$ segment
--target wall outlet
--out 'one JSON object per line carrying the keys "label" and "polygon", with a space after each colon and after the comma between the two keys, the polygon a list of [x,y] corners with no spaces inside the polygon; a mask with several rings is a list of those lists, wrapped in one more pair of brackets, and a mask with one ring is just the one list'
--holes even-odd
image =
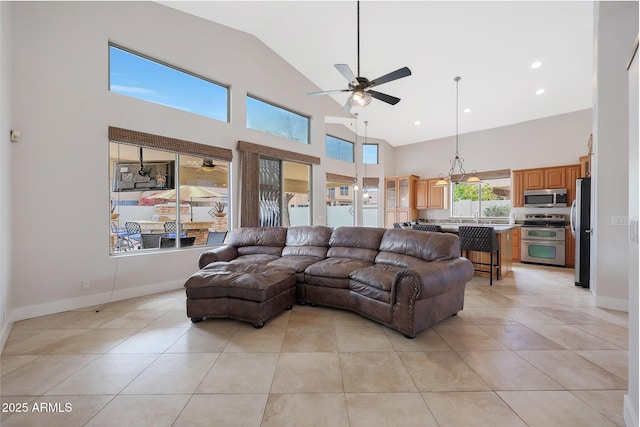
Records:
{"label": "wall outlet", "polygon": [[82,288],[83,290],[87,290],[90,289],[91,285],[90,280],[83,280],[82,283]]}
{"label": "wall outlet", "polygon": [[612,216],[611,219],[611,225],[622,226],[627,226],[628,224],[628,217],[626,216]]}

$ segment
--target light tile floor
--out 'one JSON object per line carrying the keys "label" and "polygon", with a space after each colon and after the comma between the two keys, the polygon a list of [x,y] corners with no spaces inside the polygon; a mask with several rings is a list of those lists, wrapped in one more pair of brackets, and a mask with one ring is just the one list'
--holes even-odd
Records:
{"label": "light tile floor", "polygon": [[185,293],[180,290],[16,322],[2,354],[0,386],[3,426],[268,426],[575,426],[623,426],[623,397],[627,388],[628,321],[627,314],[593,307],[588,290],[574,287],[572,269],[515,264],[513,274],[489,287],[487,278],[476,278],[467,286],[464,311],[411,339],[352,313],[321,307],[298,306],[277,316],[260,329],[232,320],[206,320],[194,326],[185,316]]}

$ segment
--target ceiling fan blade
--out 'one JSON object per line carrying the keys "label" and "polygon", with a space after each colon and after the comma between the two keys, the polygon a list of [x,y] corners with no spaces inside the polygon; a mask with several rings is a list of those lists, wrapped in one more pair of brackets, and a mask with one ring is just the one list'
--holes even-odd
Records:
{"label": "ceiling fan blade", "polygon": [[335,68],[351,83],[356,87],[358,83],[356,77],[350,68],[347,64],[334,64]]}
{"label": "ceiling fan blade", "polygon": [[374,86],[379,85],[411,75],[411,71],[408,67],[404,67],[370,81],[369,88]]}
{"label": "ceiling fan blade", "polygon": [[326,95],[339,93],[344,92],[348,92],[351,90],[347,89],[341,89],[339,90],[333,90],[316,92],[308,93],[307,95],[315,96],[320,95]]}
{"label": "ceiling fan blade", "polygon": [[350,100],[349,98],[341,110],[342,113],[349,113],[351,109],[352,106],[350,102]]}
{"label": "ceiling fan blade", "polygon": [[387,103],[393,105],[397,104],[401,99],[396,97],[375,91],[371,90],[367,90],[366,92],[370,94],[372,97]]}

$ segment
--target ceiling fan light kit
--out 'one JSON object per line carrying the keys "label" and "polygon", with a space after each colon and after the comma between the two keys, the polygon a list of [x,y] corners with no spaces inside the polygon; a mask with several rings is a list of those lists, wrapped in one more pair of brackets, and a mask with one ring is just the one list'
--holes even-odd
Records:
{"label": "ceiling fan light kit", "polygon": [[214,162],[213,161],[209,159],[203,159],[203,163],[202,164],[201,169],[206,172],[211,172],[215,169],[216,165],[212,163]]}
{"label": "ceiling fan light kit", "polygon": [[[343,112],[349,112],[352,106],[359,107],[364,107],[370,104],[373,98],[380,100],[391,105],[397,104],[401,99],[394,96],[371,90],[371,88],[411,75],[411,70],[407,67],[403,67],[390,73],[384,75],[376,79],[372,80],[360,76],[356,76],[347,64],[335,64],[335,68],[349,81],[348,89],[340,89],[327,91],[313,92],[307,95],[327,95],[345,92],[353,92],[343,107]],[[357,5],[357,69],[358,75],[360,74],[360,3],[358,0]]]}

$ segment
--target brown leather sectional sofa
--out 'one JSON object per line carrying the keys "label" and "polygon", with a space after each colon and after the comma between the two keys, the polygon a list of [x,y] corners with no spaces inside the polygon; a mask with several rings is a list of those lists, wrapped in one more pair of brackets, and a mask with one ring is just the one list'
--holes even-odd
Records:
{"label": "brown leather sectional sofa", "polygon": [[187,296],[187,314],[195,323],[206,317],[228,317],[249,321],[260,328],[267,319],[295,303],[330,306],[353,311],[411,337],[463,309],[465,285],[474,275],[473,265],[460,255],[458,237],[453,234],[401,229],[350,227],[299,226],[295,227],[252,227],[235,229],[229,233],[227,244],[204,252],[199,259],[200,270],[189,278],[185,284]]}

